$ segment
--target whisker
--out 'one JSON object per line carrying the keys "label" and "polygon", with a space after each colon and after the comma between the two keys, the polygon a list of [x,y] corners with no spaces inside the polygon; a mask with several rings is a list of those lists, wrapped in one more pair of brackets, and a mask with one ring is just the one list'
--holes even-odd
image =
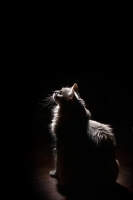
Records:
{"label": "whisker", "polygon": [[44,105],[52,101],[47,101],[45,102],[39,102],[39,104],[44,104]]}
{"label": "whisker", "polygon": [[54,102],[54,100],[48,108],[49,109],[53,106]]}
{"label": "whisker", "polygon": [[50,102],[46,103],[48,104],[43,104],[45,105],[41,108],[39,109],[41,110],[47,107],[48,106],[49,106],[48,109],[49,109],[53,106],[54,102],[54,100]]}
{"label": "whisker", "polygon": [[54,101],[53,97],[51,96],[49,97],[47,97],[47,98],[43,100],[43,104],[42,102],[38,103],[41,104],[39,105],[44,107],[40,109],[43,109],[48,106],[50,105],[50,107],[48,107],[48,109],[53,105]]}
{"label": "whisker", "polygon": [[50,89],[50,90],[53,94],[55,92]]}
{"label": "whisker", "polygon": [[52,103],[50,102],[47,103],[43,105],[44,108],[48,106],[48,105]]}
{"label": "whisker", "polygon": [[52,96],[48,97],[44,98],[46,99],[40,99],[40,101],[45,102],[51,101],[53,98]]}
{"label": "whisker", "polygon": [[50,102],[49,102],[46,104],[40,105],[43,107],[41,108],[39,109],[44,109],[45,108],[50,104],[52,103]]}
{"label": "whisker", "polygon": [[40,99],[40,101],[46,101],[50,99],[51,97],[52,99],[51,95],[50,97],[46,97],[45,99]]}
{"label": "whisker", "polygon": [[[55,102],[52,95],[48,94],[46,95],[48,96],[43,99],[40,99],[39,105],[41,106],[40,110],[41,110],[47,107],[49,109],[52,107]],[[55,92],[50,89],[50,90],[52,93]]]}
{"label": "whisker", "polygon": [[[47,93],[46,93],[46,94],[48,97],[48,98],[52,95]],[[52,91],[52,93],[53,93],[53,92]]]}
{"label": "whisker", "polygon": [[40,100],[43,101],[48,101],[48,99],[43,99],[45,100]]}
{"label": "whisker", "polygon": [[38,110],[41,110],[45,108],[46,107],[43,107]]}

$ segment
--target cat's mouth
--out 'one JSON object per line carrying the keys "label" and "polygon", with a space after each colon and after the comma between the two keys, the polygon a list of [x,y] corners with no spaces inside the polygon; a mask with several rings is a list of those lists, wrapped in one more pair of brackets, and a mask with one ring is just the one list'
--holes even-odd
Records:
{"label": "cat's mouth", "polygon": [[53,95],[54,101],[55,99],[56,101],[57,95],[55,92]]}

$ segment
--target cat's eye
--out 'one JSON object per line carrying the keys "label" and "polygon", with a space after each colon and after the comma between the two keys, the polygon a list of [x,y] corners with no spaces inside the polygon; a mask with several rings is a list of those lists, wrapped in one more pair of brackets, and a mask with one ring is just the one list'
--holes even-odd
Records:
{"label": "cat's eye", "polygon": [[60,89],[59,94],[62,95],[62,90],[61,91]]}
{"label": "cat's eye", "polygon": [[54,92],[55,95],[59,97],[60,96],[61,98],[62,94],[62,90],[58,90]]}
{"label": "cat's eye", "polygon": [[62,94],[62,92],[58,90],[58,91],[53,92],[56,94]]}

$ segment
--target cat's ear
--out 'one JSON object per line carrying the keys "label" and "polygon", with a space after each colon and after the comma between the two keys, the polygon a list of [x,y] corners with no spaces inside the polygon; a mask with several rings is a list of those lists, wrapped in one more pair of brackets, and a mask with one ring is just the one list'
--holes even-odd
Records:
{"label": "cat's ear", "polygon": [[73,90],[78,93],[78,87],[77,83],[74,83],[73,87],[72,85],[72,90]]}
{"label": "cat's ear", "polygon": [[74,95],[74,91],[72,87],[69,93],[68,92],[69,99],[74,99],[72,98],[76,95]]}
{"label": "cat's ear", "polygon": [[77,95],[76,93],[78,93],[78,85],[75,83],[71,88],[70,92],[69,93],[69,99],[71,99],[71,100],[75,98]]}

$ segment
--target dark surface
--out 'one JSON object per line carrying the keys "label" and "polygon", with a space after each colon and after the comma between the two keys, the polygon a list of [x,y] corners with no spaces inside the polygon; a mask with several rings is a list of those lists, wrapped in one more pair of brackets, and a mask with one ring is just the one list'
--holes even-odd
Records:
{"label": "dark surface", "polygon": [[[52,148],[52,142],[51,138],[47,133],[47,129],[44,128],[42,132],[38,130],[36,133],[34,131],[34,137],[32,134],[32,144],[29,149],[32,149],[31,153],[29,157],[28,167],[29,171],[28,172],[27,177],[31,177],[30,178],[28,182],[28,188],[30,188],[30,190],[28,190],[29,194],[29,198],[34,199],[50,199],[48,200],[58,199],[62,200],[66,198],[60,194],[59,193],[56,188],[57,181],[49,176],[49,171],[53,169],[54,167],[53,163]],[[123,143],[122,147],[118,145],[116,149],[116,158],[119,160],[120,164],[120,172],[117,180],[117,184],[115,188],[110,189],[108,194],[106,189],[104,192],[105,199],[131,199],[133,195],[133,153],[130,148],[129,150],[129,146],[128,144],[128,148],[122,139],[119,143]],[[77,192],[79,191],[75,192],[74,196],[67,198],[70,199],[88,199],[87,193],[80,194]],[[99,198],[99,194],[101,193],[96,191],[95,196],[96,194],[96,197],[91,199],[95,199]],[[39,126],[40,128],[40,123]]]}

